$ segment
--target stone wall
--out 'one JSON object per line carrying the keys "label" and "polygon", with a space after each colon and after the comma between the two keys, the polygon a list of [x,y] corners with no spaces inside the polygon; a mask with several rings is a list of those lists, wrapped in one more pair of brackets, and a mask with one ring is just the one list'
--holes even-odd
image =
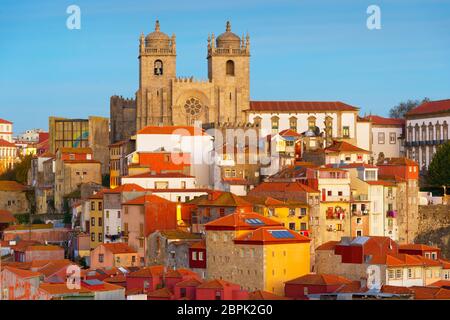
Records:
{"label": "stone wall", "polygon": [[442,251],[442,258],[450,259],[450,205],[428,205],[426,206],[419,206],[419,232],[414,242],[438,246]]}

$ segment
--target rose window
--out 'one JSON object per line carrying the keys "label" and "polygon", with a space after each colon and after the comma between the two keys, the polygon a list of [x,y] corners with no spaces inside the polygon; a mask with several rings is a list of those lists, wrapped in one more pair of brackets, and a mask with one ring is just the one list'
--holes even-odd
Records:
{"label": "rose window", "polygon": [[187,114],[195,117],[196,116],[200,114],[202,110],[202,107],[198,99],[194,98],[191,98],[187,100],[184,107],[186,111]]}

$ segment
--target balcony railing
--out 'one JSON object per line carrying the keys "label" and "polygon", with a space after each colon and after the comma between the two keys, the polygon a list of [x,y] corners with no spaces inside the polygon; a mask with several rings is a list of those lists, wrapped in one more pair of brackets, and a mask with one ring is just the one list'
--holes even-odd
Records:
{"label": "balcony railing", "polygon": [[353,210],[352,213],[353,216],[365,216],[369,214],[369,210]]}

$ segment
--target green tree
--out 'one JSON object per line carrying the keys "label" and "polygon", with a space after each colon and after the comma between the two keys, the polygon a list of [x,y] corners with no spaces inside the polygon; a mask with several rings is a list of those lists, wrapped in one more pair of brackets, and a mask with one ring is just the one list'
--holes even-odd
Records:
{"label": "green tree", "polygon": [[429,166],[427,177],[427,182],[431,185],[440,186],[444,188],[444,196],[446,193],[446,189],[450,184],[450,141],[448,141],[439,147],[431,162]]}
{"label": "green tree", "polygon": [[405,102],[401,102],[397,105],[391,108],[389,112],[389,116],[392,118],[404,118],[406,113],[423,103],[431,101],[429,100],[431,99],[425,97],[423,100],[412,100],[410,99]]}

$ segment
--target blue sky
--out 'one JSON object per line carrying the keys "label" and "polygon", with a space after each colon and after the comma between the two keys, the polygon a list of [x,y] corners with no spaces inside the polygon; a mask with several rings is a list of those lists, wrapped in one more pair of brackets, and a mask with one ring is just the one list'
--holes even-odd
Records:
{"label": "blue sky", "polygon": [[[177,34],[177,72],[179,76],[192,76],[203,79],[207,77],[206,53],[207,35],[212,32],[217,35],[224,31],[226,21],[231,19],[233,31],[239,35],[249,32],[251,39],[251,96],[253,100],[338,100],[360,107],[362,114],[371,112],[386,116],[390,107],[405,99],[429,97],[434,100],[450,98],[450,0],[424,0],[338,0],[238,0],[219,1],[91,0],[2,0],[0,4],[0,117],[15,122],[15,133],[34,127],[48,128],[48,116],[83,117],[90,115],[109,116],[109,96],[116,94],[134,98],[138,83],[138,64],[137,55],[139,34],[153,32],[155,19],[160,19],[162,32]],[[373,3],[381,7],[382,30],[371,30],[366,29],[367,7]],[[67,7],[76,3],[81,9],[81,30],[66,29]]]}

